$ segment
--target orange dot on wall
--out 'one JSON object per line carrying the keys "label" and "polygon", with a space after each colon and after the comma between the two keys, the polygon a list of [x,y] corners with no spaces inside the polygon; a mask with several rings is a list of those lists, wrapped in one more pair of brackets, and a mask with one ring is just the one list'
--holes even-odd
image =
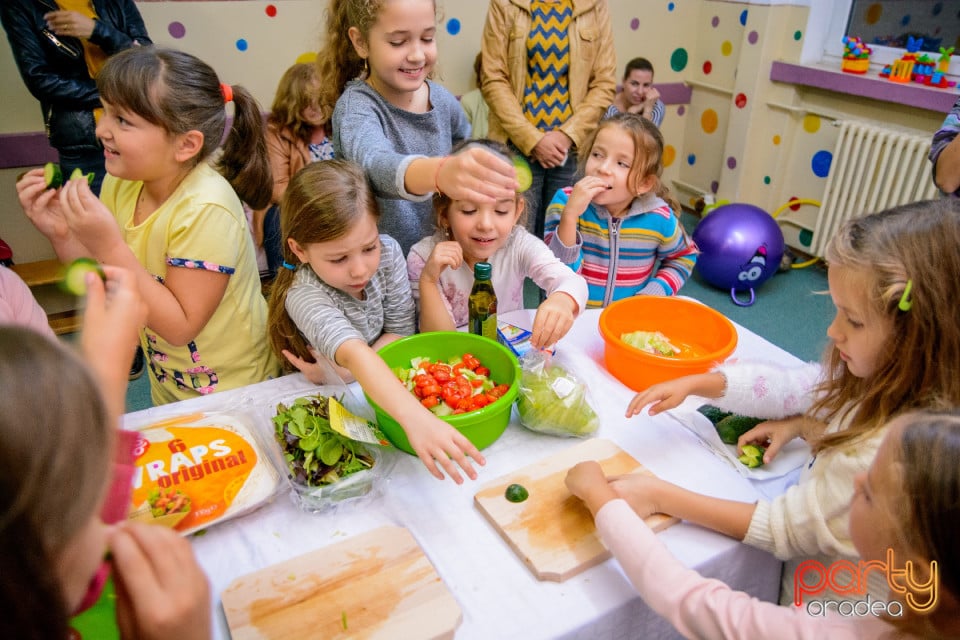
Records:
{"label": "orange dot on wall", "polygon": [[716,112],[712,109],[706,109],[701,116],[701,126],[703,131],[708,134],[712,133],[717,129],[718,123],[718,117]]}
{"label": "orange dot on wall", "polygon": [[772,139],[772,141],[774,145],[778,145],[781,143],[781,139],[780,135],[774,135]]}
{"label": "orange dot on wall", "polygon": [[865,13],[865,22],[872,25],[878,22],[881,17],[884,9],[880,3],[874,3],[868,7]]}
{"label": "orange dot on wall", "polygon": [[665,145],[662,156],[662,163],[664,167],[668,167],[672,165],[676,158],[676,149],[671,145]]}

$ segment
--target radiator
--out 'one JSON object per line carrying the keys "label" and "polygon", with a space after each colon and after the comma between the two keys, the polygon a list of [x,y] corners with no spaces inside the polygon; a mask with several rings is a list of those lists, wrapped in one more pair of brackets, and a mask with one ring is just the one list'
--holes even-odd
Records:
{"label": "radiator", "polygon": [[938,191],[933,183],[928,157],[932,136],[911,134],[856,121],[837,121],[840,130],[827,180],[820,210],[813,233],[810,251],[815,256],[822,257],[827,246],[839,227],[850,218],[907,203],[936,197]]}

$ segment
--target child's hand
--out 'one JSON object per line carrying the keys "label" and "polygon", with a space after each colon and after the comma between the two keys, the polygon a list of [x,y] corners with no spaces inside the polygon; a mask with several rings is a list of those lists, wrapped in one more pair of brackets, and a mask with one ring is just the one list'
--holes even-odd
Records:
{"label": "child's hand", "polygon": [[595,461],[584,461],[577,464],[569,470],[565,478],[565,484],[572,494],[582,500],[594,516],[602,506],[617,496],[610,485],[602,467]]}
{"label": "child's hand", "polygon": [[758,444],[766,448],[763,458],[764,465],[771,462],[783,446],[797,437],[802,436],[811,430],[817,430],[817,427],[823,423],[801,416],[795,416],[788,419],[764,421],[741,435],[737,443],[737,454],[742,453],[742,447],[747,444]]}
{"label": "child's hand", "polygon": [[114,530],[110,540],[117,591],[117,620],[122,638],[135,638],[139,640],[206,640],[211,637],[211,608],[209,584],[203,571],[197,562],[189,542],[174,531],[163,526],[132,523],[122,523]]}
{"label": "child's hand", "polygon": [[553,345],[565,335],[573,325],[578,309],[578,305],[568,294],[561,292],[554,292],[538,307],[534,320],[532,329],[531,344],[537,348],[545,348]]}
{"label": "child's hand", "polygon": [[626,413],[626,417],[631,417],[640,413],[645,406],[650,405],[647,413],[651,416],[679,406],[690,394],[705,397],[720,397],[725,390],[726,380],[722,374],[712,372],[705,374],[695,374],[656,384],[637,394],[629,404]]}
{"label": "child's hand", "polygon": [[470,458],[480,466],[485,465],[485,460],[476,447],[460,432],[424,409],[428,416],[429,420],[418,420],[409,427],[404,424],[404,429],[411,446],[430,473],[438,479],[443,479],[443,474],[437,467],[438,463],[457,484],[463,484],[463,479],[454,462],[465,471],[468,477],[473,480],[477,479],[477,474],[470,462]]}
{"label": "child's hand", "polygon": [[351,383],[356,379],[349,370],[329,361],[311,346],[307,347],[314,361],[310,362],[300,358],[285,348],[282,353],[287,360],[313,384],[318,385],[344,383]]}
{"label": "child's hand", "polygon": [[468,146],[457,154],[447,157],[440,166],[436,176],[436,181],[442,192],[454,200],[466,200],[479,203],[488,203],[506,199],[515,199],[519,185],[513,165],[503,157],[479,146]]}
{"label": "child's hand", "polygon": [[579,218],[586,210],[589,205],[596,196],[604,192],[610,188],[608,181],[592,176],[585,176],[574,185],[562,214],[562,217],[574,217]]}
{"label": "child's hand", "polygon": [[449,268],[454,271],[459,268],[463,261],[463,257],[462,248],[458,242],[450,240],[438,243],[433,249],[426,262],[420,276],[421,282],[425,282],[431,284],[437,284],[444,269]]}
{"label": "child's hand", "polygon": [[96,257],[104,259],[118,246],[127,247],[119,227],[112,213],[91,190],[86,178],[69,179],[59,190],[58,197],[61,211],[71,231],[83,245]]}
{"label": "child's hand", "polygon": [[59,190],[47,188],[43,169],[33,169],[22,176],[16,183],[18,198],[25,213],[37,229],[53,243],[68,238],[71,234],[68,224],[61,211],[57,195]]}
{"label": "child's hand", "polygon": [[635,473],[611,477],[610,482],[611,487],[618,497],[623,498],[641,518],[663,511],[658,507],[655,496],[659,487],[668,484],[658,478],[644,473]]}

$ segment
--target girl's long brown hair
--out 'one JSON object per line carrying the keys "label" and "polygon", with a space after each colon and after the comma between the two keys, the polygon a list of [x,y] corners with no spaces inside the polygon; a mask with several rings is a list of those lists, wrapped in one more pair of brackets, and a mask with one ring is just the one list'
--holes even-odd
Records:
{"label": "girl's long brown hair", "polygon": [[302,120],[304,110],[318,104],[320,85],[316,63],[296,63],[286,70],[279,82],[267,121],[280,129],[289,129],[295,137],[308,144],[315,126]]}
{"label": "girl's long brown hair", "polygon": [[224,140],[227,117],[225,101],[218,76],[210,66],[195,56],[181,51],[151,46],[126,49],[110,57],[97,77],[98,90],[104,101],[135,114],[177,136],[195,129],[204,135],[202,149],[191,160],[194,166],[208,158],[223,142],[222,151],[214,165],[228,181],[241,199],[254,209],[266,208],[272,195],[273,178],[267,153],[261,109],[254,97],[243,86],[233,85],[234,120]]}
{"label": "girl's long brown hair", "polygon": [[[285,192],[280,207],[281,231],[283,260],[288,265],[298,267],[299,261],[289,246],[289,239],[303,247],[312,243],[333,241],[344,235],[366,215],[379,219],[379,211],[373,192],[361,167],[346,160],[335,159],[309,164],[293,176]],[[285,349],[308,361],[314,361],[305,339],[287,312],[285,306],[286,298],[295,276],[295,271],[285,267],[279,270],[272,285],[268,308],[268,333],[271,349],[288,371],[294,370],[281,352]],[[298,268],[311,269],[309,265],[304,264]]]}
{"label": "girl's long brown hair", "polygon": [[[960,406],[960,303],[960,206],[955,198],[912,203],[847,221],[837,233],[825,253],[829,268],[849,269],[865,275],[871,282],[866,296],[876,313],[890,319],[892,330],[878,357],[874,374],[861,379],[850,373],[836,348],[830,345],[825,354],[825,380],[818,388],[819,398],[807,413],[828,421],[850,412],[849,428],[824,436],[813,447],[817,451],[844,445],[875,431],[896,415],[910,409]],[[909,311],[899,308],[909,281]]]}

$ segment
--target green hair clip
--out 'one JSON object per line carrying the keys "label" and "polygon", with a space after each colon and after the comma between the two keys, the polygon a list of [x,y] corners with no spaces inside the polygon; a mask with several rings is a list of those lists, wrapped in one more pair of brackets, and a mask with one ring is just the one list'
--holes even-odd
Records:
{"label": "green hair clip", "polygon": [[898,303],[898,308],[902,311],[906,312],[910,310],[912,306],[912,301],[909,296],[912,290],[912,280],[908,279],[907,283]]}

